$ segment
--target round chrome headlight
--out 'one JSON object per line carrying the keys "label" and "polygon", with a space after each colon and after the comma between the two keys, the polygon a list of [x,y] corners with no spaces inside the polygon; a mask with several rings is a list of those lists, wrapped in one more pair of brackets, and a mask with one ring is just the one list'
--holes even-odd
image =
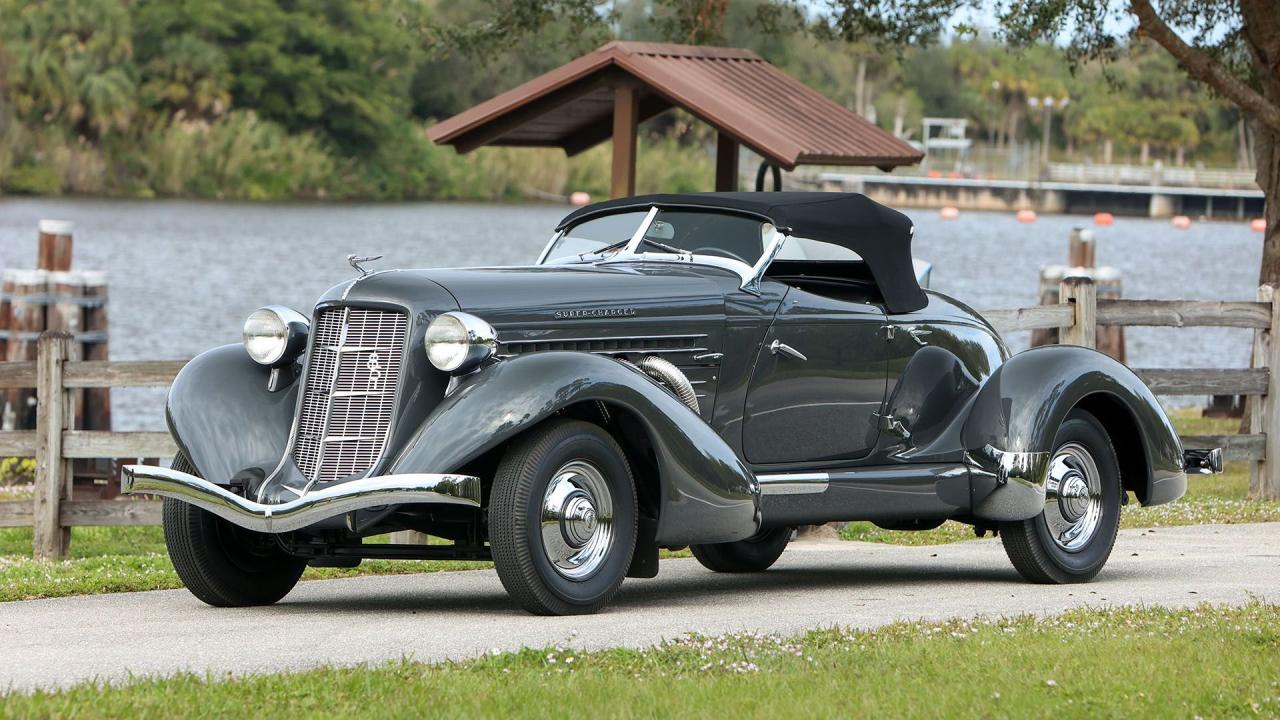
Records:
{"label": "round chrome headlight", "polygon": [[428,326],[425,338],[425,346],[428,358],[432,365],[442,371],[454,373],[472,369],[496,353],[498,343],[495,330],[489,324],[477,317],[463,312],[447,312],[435,318]]}
{"label": "round chrome headlight", "polygon": [[255,311],[247,318],[243,327],[243,339],[246,352],[257,363],[268,366],[277,367],[292,362],[304,350],[309,330],[309,320],[296,311],[280,306],[266,306]]}

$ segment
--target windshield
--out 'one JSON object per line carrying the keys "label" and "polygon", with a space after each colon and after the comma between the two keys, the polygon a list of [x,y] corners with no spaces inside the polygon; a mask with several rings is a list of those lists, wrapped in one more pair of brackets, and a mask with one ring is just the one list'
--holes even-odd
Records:
{"label": "windshield", "polygon": [[[752,267],[763,254],[767,223],[758,219],[741,215],[703,210],[664,209],[659,211],[634,250],[638,253],[662,253],[703,255],[732,259]],[[622,251],[646,217],[647,212],[633,211],[589,219],[567,229],[551,246],[544,261],[549,263],[597,260]]]}
{"label": "windshield", "polygon": [[590,219],[569,228],[558,237],[548,252],[544,262],[551,263],[578,260],[580,255],[595,254],[605,248],[617,245],[619,250],[629,241],[647,215],[648,210],[614,214]]}

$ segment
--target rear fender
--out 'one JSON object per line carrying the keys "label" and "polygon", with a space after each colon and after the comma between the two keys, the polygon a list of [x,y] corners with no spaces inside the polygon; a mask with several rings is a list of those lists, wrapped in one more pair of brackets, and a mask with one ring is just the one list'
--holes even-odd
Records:
{"label": "rear fender", "polygon": [[1093,411],[1107,428],[1119,458],[1126,488],[1133,490],[1145,505],[1174,501],[1185,492],[1186,480],[1179,437],[1153,394],[1129,368],[1096,350],[1073,346],[1048,346],[1017,354],[997,369],[979,390],[963,428],[962,438],[973,477],[973,509],[978,517],[995,520],[1023,520],[1037,515],[1043,508],[1047,472],[1056,432],[1071,410],[1080,406]]}
{"label": "rear fender", "polygon": [[239,343],[212,349],[197,356],[183,367],[170,387],[166,404],[167,422],[177,445],[203,478],[216,484],[227,484],[233,476],[247,469],[258,469],[264,475],[272,471],[286,452],[296,404],[298,382],[276,392],[268,392],[270,369],[254,362]]}
{"label": "rear fender", "polygon": [[609,358],[578,352],[542,352],[506,359],[463,377],[429,416],[389,468],[391,474],[419,472],[432,467],[431,472],[452,472],[567,407],[584,401],[598,401],[627,410],[638,419],[654,447],[659,475],[657,482],[661,495],[657,541],[664,545],[728,542],[751,537],[758,528],[758,487],[754,477],[724,441],[693,411],[641,373]]}

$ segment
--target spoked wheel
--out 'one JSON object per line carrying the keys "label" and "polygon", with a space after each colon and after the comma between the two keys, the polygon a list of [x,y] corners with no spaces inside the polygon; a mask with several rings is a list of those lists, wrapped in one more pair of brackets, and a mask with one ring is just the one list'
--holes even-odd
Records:
{"label": "spoked wheel", "polygon": [[1025,579],[1039,583],[1064,583],[1085,582],[1097,575],[1109,557],[1118,531],[1120,510],[1123,498],[1117,458],[1104,428],[1092,414],[1077,410],[1069,414],[1057,433],[1046,486],[1046,501],[1043,513],[1027,521],[1001,523],[1000,532],[1005,549],[1014,566]]}
{"label": "spoked wheel", "polygon": [[790,540],[793,529],[785,527],[762,531],[751,538],[735,542],[689,546],[693,554],[704,567],[716,572],[737,573],[760,572],[772,566],[782,554]]}
{"label": "spoked wheel", "polygon": [[[166,546],[178,577],[193,595],[207,604],[219,607],[237,607],[273,604],[287,595],[297,583],[306,565],[306,560],[285,553],[273,536],[243,529],[202,509],[171,498],[165,498],[162,511],[163,527]],[[180,456],[174,465],[177,469],[194,474],[194,468]]]}
{"label": "spoked wheel", "polygon": [[523,607],[534,614],[563,615],[593,613],[609,602],[623,580],[632,557],[636,533],[636,500],[634,484],[624,453],[611,436],[601,428],[583,421],[554,421],[531,432],[507,451],[496,473],[489,509],[490,543],[496,570],[507,592]]}

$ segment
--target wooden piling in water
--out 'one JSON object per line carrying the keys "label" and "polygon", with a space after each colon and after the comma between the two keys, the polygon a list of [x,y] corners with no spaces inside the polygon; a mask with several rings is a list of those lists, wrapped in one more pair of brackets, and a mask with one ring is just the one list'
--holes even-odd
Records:
{"label": "wooden piling in water", "polygon": [[[1039,305],[1055,305],[1061,301],[1060,292],[1061,285],[1065,279],[1075,276],[1085,276],[1092,279],[1098,299],[1109,300],[1123,298],[1122,275],[1114,267],[1096,267],[1096,244],[1094,234],[1090,229],[1075,227],[1070,234],[1068,252],[1069,266],[1053,265],[1041,269],[1039,281]],[[1122,362],[1126,359],[1124,328],[1119,326],[1098,326],[1095,331],[1095,348]],[[1033,330],[1031,340],[1032,347],[1062,342],[1058,328]]]}
{"label": "wooden piling in water", "polygon": [[1094,233],[1090,230],[1076,226],[1071,232],[1069,237],[1068,264],[1072,267],[1082,267],[1091,268],[1096,266],[1096,247]]}
{"label": "wooden piling in water", "polygon": [[54,220],[41,220],[38,225],[38,238],[37,269],[58,272],[70,271],[71,267],[73,241],[72,236],[73,225],[70,221]]}
{"label": "wooden piling in water", "polygon": [[[82,275],[84,304],[83,309],[83,358],[90,361],[105,361],[109,360],[108,323],[108,290],[105,273],[97,271],[84,271]],[[111,430],[111,395],[110,388],[89,388],[84,395],[84,430]]]}
{"label": "wooden piling in water", "polygon": [[[35,362],[37,355],[37,339],[45,327],[47,291],[47,272],[40,270],[19,270],[13,272],[13,291],[10,300],[10,324],[6,360],[12,362]],[[36,395],[32,389],[26,388],[9,389],[8,396],[10,410],[14,416],[13,429],[31,429],[35,427]]]}

